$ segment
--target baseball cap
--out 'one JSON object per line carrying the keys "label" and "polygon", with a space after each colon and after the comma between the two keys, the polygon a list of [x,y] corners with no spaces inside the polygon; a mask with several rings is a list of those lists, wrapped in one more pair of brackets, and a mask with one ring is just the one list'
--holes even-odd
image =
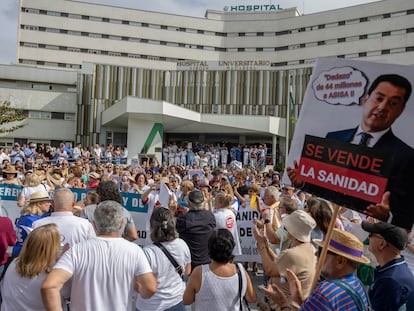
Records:
{"label": "baseball cap", "polygon": [[371,223],[364,220],[361,225],[362,229],[370,233],[375,233],[381,235],[387,242],[391,244],[398,249],[403,250],[406,246],[408,239],[406,230],[386,222]]}
{"label": "baseball cap", "polygon": [[204,195],[202,191],[198,190],[194,190],[190,192],[188,196],[188,201],[195,204],[200,204],[204,202]]}

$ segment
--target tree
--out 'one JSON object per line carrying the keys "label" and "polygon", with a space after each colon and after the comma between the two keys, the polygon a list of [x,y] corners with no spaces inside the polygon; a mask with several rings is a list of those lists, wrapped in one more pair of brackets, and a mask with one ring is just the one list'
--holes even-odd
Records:
{"label": "tree", "polygon": [[21,121],[25,120],[28,117],[25,115],[23,110],[11,107],[11,105],[10,101],[5,100],[7,101],[3,101],[0,105],[0,133],[9,133],[14,131],[25,126],[24,124],[20,124],[8,127],[3,126],[7,124],[14,122]]}

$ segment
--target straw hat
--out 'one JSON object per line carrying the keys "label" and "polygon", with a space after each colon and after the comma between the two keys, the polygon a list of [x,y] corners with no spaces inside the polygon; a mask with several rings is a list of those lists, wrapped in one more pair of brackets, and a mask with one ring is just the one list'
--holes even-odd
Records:
{"label": "straw hat", "polygon": [[15,166],[10,165],[8,166],[4,169],[3,168],[2,173],[9,174],[17,174],[18,172],[15,168]]}
{"label": "straw hat", "polygon": [[95,172],[92,172],[88,174],[88,177],[94,179],[98,180],[100,177],[100,175],[99,174]]}
{"label": "straw hat", "polygon": [[56,173],[51,173],[53,174],[49,174],[49,179],[51,183],[55,186],[60,187],[62,187],[62,176],[60,174]]}
{"label": "straw hat", "polygon": [[309,214],[302,210],[297,210],[285,217],[283,221],[284,226],[286,229],[293,237],[302,242],[311,242],[311,233],[316,226],[316,222]]}
{"label": "straw hat", "polygon": [[30,203],[45,201],[51,201],[50,197],[48,192],[44,190],[36,192],[35,192],[30,195],[30,200],[29,204]]}
{"label": "straw hat", "polygon": [[[370,260],[362,254],[364,250],[363,244],[356,236],[348,232],[334,228],[331,240],[329,241],[328,250],[334,253],[359,263],[370,263]],[[323,246],[326,242],[318,239],[313,240],[318,246]]]}

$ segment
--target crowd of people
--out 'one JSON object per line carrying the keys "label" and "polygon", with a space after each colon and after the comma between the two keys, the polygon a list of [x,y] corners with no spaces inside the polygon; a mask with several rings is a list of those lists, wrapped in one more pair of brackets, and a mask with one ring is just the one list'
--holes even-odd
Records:
{"label": "crowd of people", "polygon": [[[224,150],[218,146],[205,150],[195,144],[186,150],[167,143],[165,158],[170,160],[170,153],[187,152],[185,163],[180,155],[180,163],[154,160],[135,165],[122,164],[122,154],[110,161],[93,160],[88,156],[71,159],[63,158],[55,162],[45,159],[30,161],[13,157],[10,151],[8,159],[3,159],[1,184],[23,186],[16,199],[22,213],[14,225],[8,217],[0,217],[0,264],[2,275],[1,295],[3,300],[0,310],[59,310],[64,309],[83,310],[184,310],[190,305],[196,310],[245,310],[246,304],[257,302],[257,293],[250,278],[257,272],[257,263],[237,262],[242,252],[237,220],[238,212],[256,211],[258,216],[250,225],[264,272],[262,291],[267,295],[257,303],[260,310],[367,310],[414,310],[414,277],[401,252],[410,246],[411,232],[343,208],[335,219],[332,203],[283,183],[280,174],[272,169],[264,171],[249,159],[246,165],[241,152],[233,157],[236,162],[219,160],[215,162],[213,155]],[[122,206],[121,192],[137,193],[148,210],[145,228],[137,228],[129,211]],[[201,153],[203,158],[211,152],[210,160],[203,164],[189,161],[188,152]],[[84,201],[76,202],[71,188],[90,189]],[[144,247],[137,245],[137,229],[148,231]],[[330,240],[324,240],[333,221],[336,225]],[[321,274],[316,269],[319,258],[324,258]],[[168,202],[162,204],[162,191],[169,193]],[[314,278],[319,278],[318,285],[313,286]],[[13,246],[11,253],[6,250]]]}

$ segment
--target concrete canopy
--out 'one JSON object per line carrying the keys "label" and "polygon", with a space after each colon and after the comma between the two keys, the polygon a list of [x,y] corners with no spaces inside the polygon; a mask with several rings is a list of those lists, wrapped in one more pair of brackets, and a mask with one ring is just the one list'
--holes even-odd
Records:
{"label": "concrete canopy", "polygon": [[102,112],[102,125],[106,127],[121,128],[128,128],[128,118],[139,120],[152,121],[155,123],[163,123],[163,128],[165,133],[219,133],[261,135],[270,136],[285,136],[286,124],[286,120],[281,118],[269,116],[229,115],[217,114],[203,114],[163,101],[158,101],[145,99],[134,97],[126,97]]}

